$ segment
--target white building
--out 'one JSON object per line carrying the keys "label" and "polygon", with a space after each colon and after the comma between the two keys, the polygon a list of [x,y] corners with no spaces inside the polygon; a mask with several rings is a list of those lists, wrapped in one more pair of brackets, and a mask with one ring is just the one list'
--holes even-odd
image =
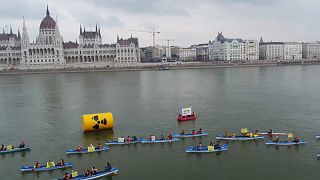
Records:
{"label": "white building", "polygon": [[284,59],[287,60],[301,60],[302,58],[302,45],[301,43],[293,42],[286,42],[284,45]]}
{"label": "white building", "polygon": [[302,45],[301,43],[293,42],[263,42],[263,40],[260,40],[259,48],[260,52],[260,59],[263,60],[297,60],[302,59]]}
{"label": "white building", "polygon": [[79,64],[83,63],[88,64],[88,63],[97,64],[103,64],[106,66],[114,66],[114,60],[116,56],[116,48],[115,44],[111,45],[107,44],[102,44],[102,40],[100,30],[96,24],[96,31],[86,31],[84,26],[83,31],[80,24],[79,44],[76,42],[71,42],[63,43],[64,58],[67,64],[71,64],[75,63]]}
{"label": "white building", "polygon": [[284,59],[284,43],[282,42],[260,42],[259,47],[260,56],[260,60],[280,60]]}
{"label": "white building", "polygon": [[180,48],[179,51],[179,60],[182,61],[192,61],[196,60],[196,48],[194,47],[190,47],[188,48]]}
{"label": "white building", "polygon": [[116,49],[116,57],[115,61],[116,65],[120,66],[125,65],[123,66],[133,64],[140,63],[140,50],[138,42],[138,38],[134,38],[131,36],[130,38],[126,39],[122,39],[117,38]]}
{"label": "white building", "polygon": [[24,68],[25,67],[42,68],[48,65],[47,67],[52,67],[52,65],[79,64],[76,66],[83,64],[98,64],[102,66],[129,66],[140,62],[140,51],[138,41],[138,39],[131,37],[127,39],[121,39],[117,38],[117,42],[114,44],[103,44],[100,29],[97,24],[95,31],[87,31],[80,26],[79,43],[70,41],[65,43],[63,42],[63,38],[60,33],[57,20],[52,19],[48,8],[47,6],[46,17],[40,22],[39,33],[35,42],[30,43],[30,42],[25,21],[23,18],[23,25],[22,36],[20,39],[20,32],[16,35],[11,32],[7,34],[7,33],[0,34],[0,64],[19,65]]}
{"label": "white building", "polygon": [[201,61],[208,61],[209,59],[209,44],[199,44],[197,45],[196,46],[196,60]]}
{"label": "white building", "polygon": [[21,56],[21,51],[20,44],[21,39],[19,29],[18,31],[18,35],[14,34],[12,31],[11,26],[10,28],[10,33],[6,33],[4,30],[2,34],[0,34],[0,64],[5,65],[16,65],[20,64]]}
{"label": "white building", "polygon": [[304,59],[308,59],[312,60],[316,59],[320,59],[320,42],[317,42],[313,43],[303,43],[302,46],[302,58]]}
{"label": "white building", "polygon": [[58,64],[64,64],[66,63],[63,57],[63,39],[61,35],[59,30],[58,23],[50,17],[50,13],[47,6],[46,16],[41,22],[39,30],[39,34],[36,39],[36,43],[30,43],[25,22],[23,19],[23,30],[21,42],[21,48],[22,56],[21,65],[35,65]]}
{"label": "white building", "polygon": [[238,39],[233,39],[225,38],[222,33],[218,33],[218,35],[214,41],[209,44],[209,60],[235,61],[245,60],[247,61],[258,60],[259,51],[258,46],[258,42],[255,40],[244,40],[237,38]]}

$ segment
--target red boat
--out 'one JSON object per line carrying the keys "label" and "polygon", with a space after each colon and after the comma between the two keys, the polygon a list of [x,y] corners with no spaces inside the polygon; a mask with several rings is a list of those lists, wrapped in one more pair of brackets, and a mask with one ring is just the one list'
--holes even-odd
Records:
{"label": "red boat", "polygon": [[196,119],[196,115],[193,111],[192,113],[191,107],[187,108],[182,108],[182,114],[179,114],[177,118],[178,121],[183,121],[194,120]]}
{"label": "red boat", "polygon": [[192,120],[196,120],[196,116],[195,113],[192,113],[192,115],[184,116],[183,117],[180,113],[179,116],[177,118],[178,121],[185,121]]}

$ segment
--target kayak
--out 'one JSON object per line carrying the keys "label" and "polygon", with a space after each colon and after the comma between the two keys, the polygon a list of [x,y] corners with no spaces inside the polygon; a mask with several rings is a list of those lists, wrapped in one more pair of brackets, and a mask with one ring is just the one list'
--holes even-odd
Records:
{"label": "kayak", "polygon": [[34,168],[34,166],[23,166],[19,169],[23,172],[29,172],[27,171],[35,172],[46,171],[50,171],[60,169],[64,169],[72,167],[72,164],[70,163],[65,163],[65,165],[63,166],[57,165],[54,167],[47,168],[46,165],[41,166],[38,168]]}
{"label": "kayak", "polygon": [[[100,178],[108,175],[116,174],[119,170],[118,168],[113,168],[109,171],[100,171],[95,174],[96,175],[88,176],[84,176],[84,174],[80,175],[76,176],[78,177],[72,178],[70,179],[83,180],[88,180]],[[61,179],[56,179],[59,180],[63,180]]]}
{"label": "kayak", "polygon": [[316,139],[319,139],[320,137],[320,135],[316,135]]}
{"label": "kayak", "polygon": [[228,145],[226,144],[222,145],[220,148],[214,149],[213,146],[203,146],[199,148],[196,146],[190,146],[186,148],[186,152],[189,153],[207,153],[214,152],[227,151],[228,149]]}
{"label": "kayak", "polygon": [[177,137],[178,139],[178,137],[182,138],[195,137],[206,136],[209,134],[207,132],[203,132],[199,134],[194,134],[190,133],[184,134],[173,133],[173,137]]}
{"label": "kayak", "polygon": [[151,140],[141,139],[141,143],[164,143],[177,141],[180,139],[174,138],[173,139],[169,140],[171,139],[159,140],[161,139]]}
{"label": "kayak", "polygon": [[128,141],[124,142],[112,141],[108,141],[104,144],[109,145],[126,145],[135,144],[140,142],[140,140],[135,140],[137,141],[126,142]]}
{"label": "kayak", "polygon": [[11,153],[24,151],[31,150],[31,147],[29,146],[27,146],[23,148],[15,148],[11,150],[0,151],[0,154]]}
{"label": "kayak", "polygon": [[263,133],[257,133],[260,135],[272,136],[275,135],[286,135],[289,133],[274,133],[274,132],[270,134],[271,133],[265,132],[261,132]]}
{"label": "kayak", "polygon": [[320,157],[320,154],[317,154],[317,157]]}
{"label": "kayak", "polygon": [[103,147],[100,149],[96,149],[92,152],[88,152],[88,150],[89,149],[85,148],[80,151],[76,150],[66,150],[66,153],[69,154],[84,154],[98,152],[107,151],[111,148],[107,147]]}
{"label": "kayak", "polygon": [[240,141],[253,140],[262,139],[265,137],[260,135],[259,136],[255,137],[240,136],[230,137],[232,136],[228,137],[219,135],[220,136],[216,136],[216,139],[221,140],[231,140]]}
{"label": "kayak", "polygon": [[281,141],[275,142],[271,141],[267,141],[266,144],[269,145],[278,145],[287,146],[294,145],[305,144],[306,143],[305,140],[300,140],[299,142],[295,142]]}

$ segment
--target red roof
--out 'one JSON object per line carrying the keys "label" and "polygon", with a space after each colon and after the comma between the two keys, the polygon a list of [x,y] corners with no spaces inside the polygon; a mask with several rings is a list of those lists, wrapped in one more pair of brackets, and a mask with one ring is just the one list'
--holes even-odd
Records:
{"label": "red roof", "polygon": [[42,21],[40,25],[40,29],[55,29],[56,23],[50,16],[46,16]]}
{"label": "red roof", "polygon": [[11,37],[15,39],[16,40],[18,40],[18,38],[16,34],[0,34],[0,41],[9,41],[10,36]]}

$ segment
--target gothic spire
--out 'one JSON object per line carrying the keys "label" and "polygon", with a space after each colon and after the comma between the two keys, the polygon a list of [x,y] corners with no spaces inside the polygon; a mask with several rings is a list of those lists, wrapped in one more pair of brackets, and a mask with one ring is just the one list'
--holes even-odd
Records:
{"label": "gothic spire", "polygon": [[82,35],[82,27],[80,22],[80,35]]}
{"label": "gothic spire", "polygon": [[97,23],[96,24],[96,32],[98,32]]}
{"label": "gothic spire", "polygon": [[98,32],[100,37],[101,37],[100,29],[100,25],[99,24]]}
{"label": "gothic spire", "polygon": [[85,32],[85,25],[84,27],[84,31],[82,32]]}
{"label": "gothic spire", "polygon": [[50,12],[49,11],[48,6],[47,4],[46,16],[50,16]]}
{"label": "gothic spire", "polygon": [[20,31],[18,27],[18,39],[21,39]]}
{"label": "gothic spire", "polygon": [[10,34],[13,34],[11,24],[10,26]]}

